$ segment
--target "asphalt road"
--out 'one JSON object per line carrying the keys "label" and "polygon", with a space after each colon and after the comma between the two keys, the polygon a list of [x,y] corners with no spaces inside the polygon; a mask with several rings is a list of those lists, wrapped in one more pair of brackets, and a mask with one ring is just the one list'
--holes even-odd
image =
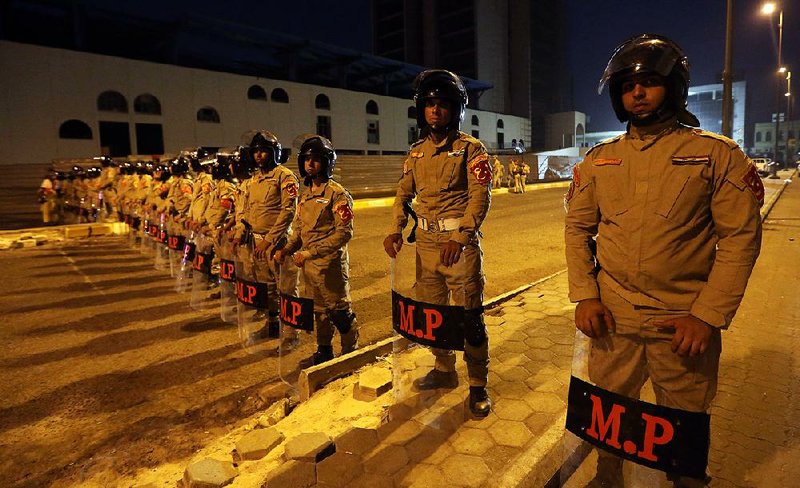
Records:
{"label": "asphalt road", "polygon": [[[187,296],[174,293],[173,282],[165,272],[153,269],[153,259],[127,247],[122,238],[95,238],[0,254],[0,264],[5,279],[0,280],[1,343],[4,351],[0,364],[0,479],[10,480],[10,486],[68,486],[89,479],[112,482],[118,475],[185,458],[208,440],[222,434],[241,419],[255,413],[269,401],[267,390],[275,382],[278,358],[273,354],[249,355],[240,347],[235,326],[222,323],[215,311],[199,312],[190,309]],[[487,299],[563,269],[563,189],[546,189],[521,195],[497,194],[483,231]],[[356,235],[350,246],[352,294],[364,345],[390,335],[389,260],[381,248],[390,221],[388,208],[371,208],[356,212]]]}

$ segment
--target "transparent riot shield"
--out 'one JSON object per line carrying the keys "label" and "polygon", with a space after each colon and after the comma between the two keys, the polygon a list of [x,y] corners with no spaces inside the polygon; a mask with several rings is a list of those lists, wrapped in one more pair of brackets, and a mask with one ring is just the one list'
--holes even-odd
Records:
{"label": "transparent riot shield", "polygon": [[237,309],[236,282],[235,264],[236,258],[233,245],[224,235],[218,240],[216,248],[218,250],[220,287],[220,315],[222,320],[227,323],[237,323],[238,318]]}
{"label": "transparent riot shield", "polygon": [[[315,279],[319,274],[310,259],[299,269],[289,256],[281,263],[271,262],[274,266],[273,271],[278,276],[279,305],[281,328],[281,340],[278,347],[279,359],[279,372],[281,380],[292,388],[288,395],[293,396],[297,390],[297,383],[301,369],[313,366],[317,344],[314,334],[317,325],[317,339],[323,339],[327,346],[332,345],[334,326],[328,314],[321,305],[315,310],[315,287],[322,284],[322,279]],[[327,358],[317,358],[320,363]]]}
{"label": "transparent riot shield", "polygon": [[[471,418],[467,401],[470,383],[463,355],[465,348],[464,330],[466,294],[464,260],[448,268],[440,265],[438,244],[430,242],[423,244],[406,242],[395,258],[390,260],[392,287],[392,323],[395,336],[392,355],[394,405],[390,409],[390,422],[398,423],[415,422],[419,430],[430,436],[433,444],[437,443],[436,439],[447,438],[462,424]],[[426,273],[418,273],[417,266],[423,266]]]}
{"label": "transparent riot shield", "polygon": [[198,233],[195,237],[195,250],[193,264],[192,290],[190,304],[193,309],[198,310],[208,310],[218,306],[218,300],[220,296],[219,287],[219,266],[214,264],[214,244],[211,238],[203,234]]}
{"label": "transparent riot shield", "polygon": [[182,293],[192,290],[193,280],[193,268],[196,251],[195,236],[194,232],[190,232],[188,237],[184,238],[184,244],[183,251],[181,255],[180,265],[175,279],[176,283],[175,287],[177,292]]}
{"label": "transparent riot shield", "polygon": [[[617,331],[592,340],[578,330],[575,336],[572,374],[569,381],[566,429],[563,440],[564,461],[559,472],[561,486],[572,487],[596,486],[601,487],[698,487],[705,486],[710,434],[710,416],[703,411],[693,412],[657,405],[648,369],[662,367],[663,363],[654,356],[672,354],[668,338],[659,347],[643,332],[623,329],[618,322]],[[695,375],[689,374],[684,381],[695,384]],[[667,375],[676,373],[673,368]],[[675,355],[678,364],[682,361]]]}
{"label": "transparent riot shield", "polygon": [[278,313],[279,301],[276,286],[270,282],[269,264],[264,260],[256,260],[253,253],[254,246],[251,238],[248,243],[237,246],[235,267],[238,326],[238,331],[241,344],[249,354],[277,355],[280,327]]}
{"label": "transparent riot shield", "polygon": [[157,243],[157,248],[155,257],[154,268],[157,270],[165,270],[170,269],[170,259],[168,243],[169,239],[168,222],[167,216],[162,212],[159,216],[159,228],[158,235],[156,239]]}
{"label": "transparent riot shield", "polygon": [[139,249],[141,245],[142,227],[142,219],[138,214],[134,213],[125,214],[126,221],[128,224],[128,229],[129,245],[134,249]]}
{"label": "transparent riot shield", "polygon": [[177,223],[170,221],[168,227],[167,245],[169,256],[169,261],[170,275],[175,278],[179,275],[183,259],[186,242],[186,238],[183,234],[182,226]]}

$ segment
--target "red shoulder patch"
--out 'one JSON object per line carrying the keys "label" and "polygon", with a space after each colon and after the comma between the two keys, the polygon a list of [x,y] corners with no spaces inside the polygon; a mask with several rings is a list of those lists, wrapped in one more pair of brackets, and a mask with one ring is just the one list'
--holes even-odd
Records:
{"label": "red shoulder patch", "polygon": [[478,156],[468,163],[468,171],[473,174],[479,184],[488,185],[492,179],[492,170],[488,160],[488,155],[484,153]]}
{"label": "red shoulder patch", "polygon": [[750,164],[750,168],[744,175],[741,180],[748,188],[751,191],[758,201],[760,206],[764,204],[765,193],[765,189],[754,164]]}
{"label": "red shoulder patch", "polygon": [[293,198],[296,198],[298,195],[298,187],[296,183],[292,182],[290,182],[284,186],[284,190]]}
{"label": "red shoulder patch", "polygon": [[353,211],[348,202],[344,201],[339,203],[335,206],[334,210],[339,217],[343,223],[347,224],[354,219],[354,215]]}

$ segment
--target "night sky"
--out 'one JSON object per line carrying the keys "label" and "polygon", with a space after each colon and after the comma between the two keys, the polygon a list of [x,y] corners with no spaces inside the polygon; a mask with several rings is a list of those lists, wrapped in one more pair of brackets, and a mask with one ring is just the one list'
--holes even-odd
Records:
{"label": "night sky", "polygon": [[[697,85],[721,82],[724,48],[726,0],[565,0],[568,11],[568,45],[565,54],[573,87],[574,108],[590,115],[589,131],[618,130],[624,128],[613,115],[606,93],[599,97],[596,92],[598,81],[614,48],[625,39],[644,32],[656,33],[672,38],[682,46],[690,59],[692,84]],[[175,18],[189,12],[243,23],[367,52],[371,51],[370,0],[325,1],[315,0],[268,1],[245,0],[224,2],[205,0],[178,0],[168,1],[144,0],[113,2],[101,0],[86,0],[91,4],[144,16]],[[760,0],[734,0],[734,79],[744,78],[748,83],[747,124],[769,120],[775,104],[775,69],[777,65],[777,13],[772,21],[759,13]],[[796,71],[794,91],[800,94],[800,24],[800,0],[784,0],[784,64]],[[800,106],[795,102],[795,115]]]}

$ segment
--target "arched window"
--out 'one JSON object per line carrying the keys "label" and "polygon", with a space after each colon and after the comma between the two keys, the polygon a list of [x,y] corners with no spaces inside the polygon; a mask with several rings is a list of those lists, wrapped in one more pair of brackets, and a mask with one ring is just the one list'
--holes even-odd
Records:
{"label": "arched window", "polygon": [[264,88],[258,85],[253,85],[248,88],[247,94],[247,98],[251,100],[256,100],[267,101],[267,96],[266,92]]}
{"label": "arched window", "polygon": [[288,94],[284,89],[280,88],[276,88],[272,90],[270,98],[273,102],[282,103],[289,103],[289,98]]}
{"label": "arched window", "polygon": [[497,122],[497,129],[503,129],[504,127],[504,123],[502,119],[498,119]]}
{"label": "arched window", "polygon": [[159,115],[161,115],[161,106],[159,100],[152,94],[145,93],[136,97],[134,101],[134,111],[137,113]]}
{"label": "arched window", "polygon": [[770,131],[767,131],[765,134],[765,142],[771,142],[772,140],[772,135]]}
{"label": "arched window", "polygon": [[315,108],[322,110],[330,110],[330,100],[326,95],[322,94],[318,94],[315,100]]}
{"label": "arched window", "polygon": [[479,119],[477,115],[472,115],[471,120],[471,124],[474,126],[479,126]]}
{"label": "arched window", "polygon": [[379,114],[379,110],[378,105],[374,100],[369,100],[366,105],[366,113],[368,114],[377,115]]}
{"label": "arched window", "polygon": [[93,138],[91,129],[85,122],[75,119],[71,119],[62,123],[59,129],[59,138],[64,139],[86,139],[90,140]]}
{"label": "arched window", "polygon": [[762,134],[761,132],[757,132],[756,135],[756,142],[761,142],[762,140]]}
{"label": "arched window", "polygon": [[128,113],[128,108],[127,101],[121,93],[114,91],[105,91],[98,96],[97,103],[97,107],[99,111],[104,111]]}
{"label": "arched window", "polygon": [[217,111],[212,107],[207,106],[200,108],[197,112],[197,121],[206,122],[216,123],[220,123],[220,117]]}
{"label": "arched window", "polygon": [[415,106],[409,106],[407,110],[407,117],[410,119],[415,119],[416,121],[417,115],[417,111]]}

